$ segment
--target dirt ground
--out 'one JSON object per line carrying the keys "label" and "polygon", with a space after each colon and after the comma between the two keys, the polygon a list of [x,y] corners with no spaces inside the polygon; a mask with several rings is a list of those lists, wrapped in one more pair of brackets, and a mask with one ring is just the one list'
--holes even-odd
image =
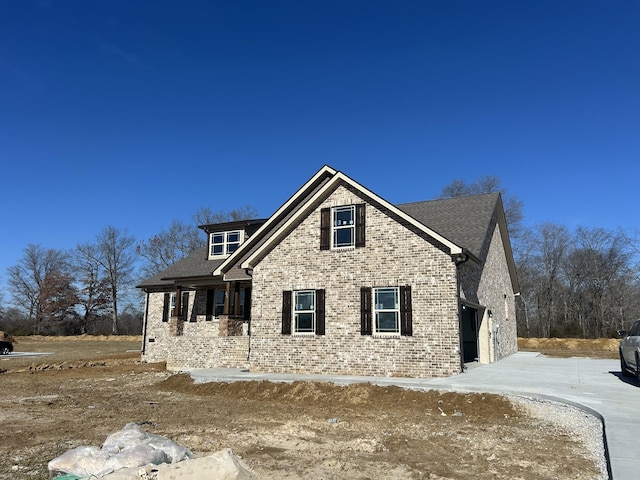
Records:
{"label": "dirt ground", "polygon": [[0,357],[0,479],[47,479],[47,461],[79,445],[101,445],[107,435],[122,428],[127,422],[137,422],[149,431],[166,436],[202,456],[229,447],[263,479],[582,479],[598,478],[599,472],[576,435],[555,425],[550,419],[534,418],[504,397],[485,394],[463,394],[407,391],[396,387],[378,387],[362,384],[343,387],[315,382],[284,384],[253,382],[194,384],[187,375],[170,375],[161,364],[141,364],[135,351],[140,345],[138,338],[100,339],[81,337],[60,340],[33,337],[19,338],[14,350],[56,352],[52,356],[24,358]]}

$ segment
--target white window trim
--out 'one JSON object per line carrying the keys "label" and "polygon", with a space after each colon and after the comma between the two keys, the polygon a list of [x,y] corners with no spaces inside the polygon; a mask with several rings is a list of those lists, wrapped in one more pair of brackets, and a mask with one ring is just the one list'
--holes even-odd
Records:
{"label": "white window trim", "polygon": [[[345,206],[332,207],[331,212],[331,248],[340,250],[345,249],[355,249],[356,225],[356,209],[355,205],[343,205]],[[352,216],[352,222],[350,225],[342,226],[336,226],[335,216],[337,211],[344,211],[346,210],[351,210]],[[344,229],[348,229],[352,230],[351,241],[350,245],[336,245],[335,242],[337,230],[342,230]]]}
{"label": "white window trim", "polygon": [[[293,322],[291,333],[295,336],[315,336],[316,332],[316,294],[315,290],[307,289],[309,290],[294,290],[292,297],[292,324]],[[311,331],[297,331],[297,314],[301,313],[312,313],[312,327]],[[297,298],[298,294],[307,294],[309,293],[313,294],[313,308],[309,310],[297,310]]]}
{"label": "white window trim", "polygon": [[[225,258],[230,256],[232,252],[229,251],[229,245],[237,245],[236,251],[242,244],[244,240],[244,230],[232,230],[230,231],[214,232],[210,233],[209,238],[209,259],[218,258]],[[229,242],[229,235],[237,234],[239,239],[237,242]],[[214,245],[222,245],[222,253],[214,253]],[[222,236],[222,243],[213,243],[214,236]]]}
{"label": "white window trim", "polygon": [[[400,314],[400,287],[374,287],[372,290],[372,303],[373,309],[372,314],[372,335],[379,337],[398,337],[401,335]],[[376,304],[376,293],[381,290],[395,290],[396,297],[397,301],[395,309],[388,309],[378,308],[378,304]],[[383,331],[379,331],[377,317],[378,313],[387,313],[390,312],[396,312],[396,332]]]}

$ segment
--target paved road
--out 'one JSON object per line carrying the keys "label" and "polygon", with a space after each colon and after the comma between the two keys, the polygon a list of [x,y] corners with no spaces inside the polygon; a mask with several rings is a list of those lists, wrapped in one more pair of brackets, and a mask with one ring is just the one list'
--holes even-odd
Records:
{"label": "paved road", "polygon": [[638,438],[640,434],[640,383],[634,379],[630,380],[621,376],[619,362],[615,360],[602,360],[583,358],[562,359],[545,357],[536,353],[520,352],[494,364],[470,368],[464,374],[441,379],[407,379],[395,378],[252,373],[238,369],[203,369],[191,371],[191,375],[196,382],[264,380],[289,382],[296,380],[329,381],[341,384],[368,382],[379,385],[395,385],[424,390],[434,389],[464,392],[481,392],[503,394],[513,394],[557,400],[581,407],[598,415],[603,419],[612,476],[613,480],[637,480],[640,476],[640,455],[638,451]]}

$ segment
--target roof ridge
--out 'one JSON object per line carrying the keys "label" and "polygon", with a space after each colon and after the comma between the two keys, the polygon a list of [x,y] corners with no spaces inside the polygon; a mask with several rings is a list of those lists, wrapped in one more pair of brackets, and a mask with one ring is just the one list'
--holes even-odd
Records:
{"label": "roof ridge", "polygon": [[489,192],[487,193],[474,194],[466,195],[460,195],[451,197],[447,197],[431,199],[418,201],[406,202],[396,204],[397,206],[404,205],[420,204],[432,202],[452,201],[458,199],[469,199],[474,197],[491,196],[496,196],[502,194],[499,192]]}

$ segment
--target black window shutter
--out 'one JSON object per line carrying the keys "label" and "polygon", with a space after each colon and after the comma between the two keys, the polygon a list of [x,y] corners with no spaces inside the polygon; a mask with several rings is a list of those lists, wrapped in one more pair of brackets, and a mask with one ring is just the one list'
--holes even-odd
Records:
{"label": "black window shutter", "polygon": [[282,335],[291,335],[292,303],[292,291],[283,291],[282,314]]}
{"label": "black window shutter", "polygon": [[361,287],[361,335],[372,335],[372,298],[372,289],[369,287]]}
{"label": "black window shutter", "polygon": [[168,320],[169,307],[170,299],[170,293],[165,293],[164,296],[163,310],[162,317],[162,322],[167,322]]}
{"label": "black window shutter", "polygon": [[411,286],[400,286],[400,306],[401,328],[401,335],[406,336],[413,336],[412,315],[412,309]]}
{"label": "black window shutter", "polygon": [[244,317],[243,315],[244,320],[249,320],[251,315],[251,289],[250,287],[246,287],[244,291],[245,292],[244,299]]}
{"label": "black window shutter", "polygon": [[321,216],[320,239],[320,250],[330,250],[331,222],[331,208],[322,208],[321,211]]}
{"label": "black window shutter", "polygon": [[366,211],[365,204],[357,204],[356,207],[356,231],[355,244],[356,248],[365,247],[366,215]]}
{"label": "black window shutter", "polygon": [[316,306],[315,304],[316,322],[316,335],[325,335],[325,289],[320,289],[315,291],[316,299],[315,298]]}
{"label": "black window shutter", "polygon": [[206,321],[211,321],[213,317],[214,311],[214,290],[212,289],[207,289],[206,294],[206,308],[205,313],[206,317]]}

